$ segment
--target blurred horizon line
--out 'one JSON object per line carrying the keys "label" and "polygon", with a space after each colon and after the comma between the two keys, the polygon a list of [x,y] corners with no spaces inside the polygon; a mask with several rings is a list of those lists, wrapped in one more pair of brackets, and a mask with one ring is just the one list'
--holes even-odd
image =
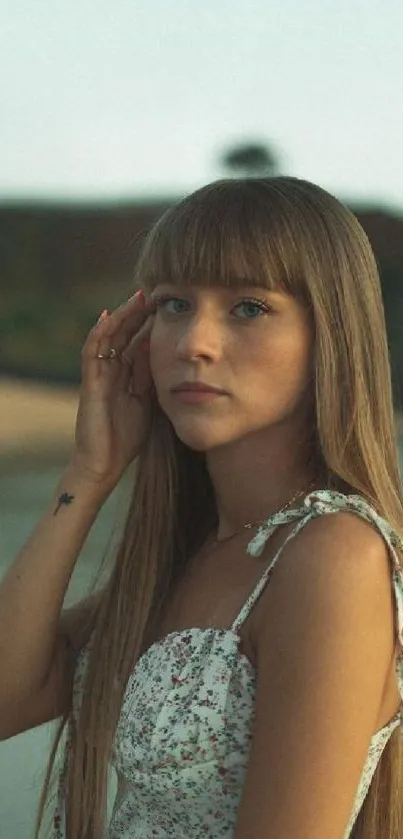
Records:
{"label": "blurred horizon line", "polygon": [[[61,208],[68,207],[82,209],[86,207],[91,209],[117,207],[131,207],[143,205],[173,204],[200,187],[196,186],[185,189],[151,189],[138,190],[134,193],[88,193],[84,192],[73,194],[58,192],[26,192],[0,193],[0,208],[20,206],[27,206],[36,207],[45,206]],[[370,195],[366,196],[342,195],[328,189],[335,197],[355,211],[381,211],[403,217],[403,196],[401,205],[392,199],[387,199],[383,196]],[[210,181],[205,181],[205,184],[226,178],[215,178]]]}

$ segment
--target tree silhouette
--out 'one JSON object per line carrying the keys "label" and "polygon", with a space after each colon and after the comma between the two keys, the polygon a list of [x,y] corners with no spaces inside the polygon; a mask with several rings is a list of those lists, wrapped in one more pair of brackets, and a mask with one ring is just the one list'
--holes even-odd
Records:
{"label": "tree silhouette", "polygon": [[220,162],[223,167],[231,173],[246,177],[262,177],[275,175],[278,171],[278,159],[276,154],[271,147],[266,144],[255,142],[249,142],[238,144],[224,151],[220,156]]}

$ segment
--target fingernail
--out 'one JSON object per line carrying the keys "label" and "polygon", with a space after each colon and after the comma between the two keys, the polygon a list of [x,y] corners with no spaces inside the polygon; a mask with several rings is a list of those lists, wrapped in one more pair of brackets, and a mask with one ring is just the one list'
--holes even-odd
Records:
{"label": "fingernail", "polygon": [[97,324],[104,320],[108,317],[108,311],[107,309],[103,309],[98,319]]}
{"label": "fingernail", "polygon": [[143,297],[145,296],[143,290],[139,289],[133,296],[128,299],[132,300],[139,299],[142,295]]}

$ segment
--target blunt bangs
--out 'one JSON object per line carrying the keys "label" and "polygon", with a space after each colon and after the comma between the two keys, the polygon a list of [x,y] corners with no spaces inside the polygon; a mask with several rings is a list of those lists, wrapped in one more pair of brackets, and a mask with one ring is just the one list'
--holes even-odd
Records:
{"label": "blunt bangs", "polygon": [[147,238],[138,262],[135,276],[136,284],[151,293],[158,284],[231,288],[237,285],[262,287],[274,291],[281,291],[294,296],[304,296],[299,279],[300,271],[292,265],[294,248],[288,254],[285,245],[290,221],[283,218],[266,184],[262,181],[230,179],[216,182],[200,189],[166,211],[153,227]]}

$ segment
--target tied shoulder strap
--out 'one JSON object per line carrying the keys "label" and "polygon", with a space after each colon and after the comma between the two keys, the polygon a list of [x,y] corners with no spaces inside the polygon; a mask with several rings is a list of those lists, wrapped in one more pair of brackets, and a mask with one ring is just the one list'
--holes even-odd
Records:
{"label": "tied shoulder strap", "polygon": [[[270,570],[274,565],[285,544],[292,538],[312,519],[320,515],[333,514],[341,511],[354,513],[364,519],[379,531],[383,537],[389,549],[393,564],[392,577],[396,600],[398,623],[398,635],[403,658],[403,568],[395,548],[403,550],[403,538],[384,518],[380,516],[362,496],[356,495],[348,496],[335,491],[325,490],[316,490],[306,496],[302,505],[297,509],[285,511],[270,518],[261,525],[254,537],[247,546],[247,552],[251,555],[256,557],[260,556],[269,537],[278,525],[295,520],[296,526],[285,540],[278,552],[271,563]],[[402,664],[402,689],[403,687],[403,662]]]}
{"label": "tied shoulder strap", "polygon": [[[269,517],[259,528],[256,534],[249,544],[247,550],[250,555],[260,556],[268,539],[277,526],[295,520],[300,520],[301,527],[307,520],[321,515],[343,511],[354,513],[365,519],[375,527],[380,532],[391,549],[392,554],[399,568],[401,567],[394,548],[398,547],[403,550],[403,538],[390,526],[388,522],[375,511],[364,498],[358,495],[352,495],[348,496],[335,491],[325,490],[316,490],[306,496],[301,506],[296,509],[287,510]],[[299,531],[300,527],[296,527],[295,533]]]}

